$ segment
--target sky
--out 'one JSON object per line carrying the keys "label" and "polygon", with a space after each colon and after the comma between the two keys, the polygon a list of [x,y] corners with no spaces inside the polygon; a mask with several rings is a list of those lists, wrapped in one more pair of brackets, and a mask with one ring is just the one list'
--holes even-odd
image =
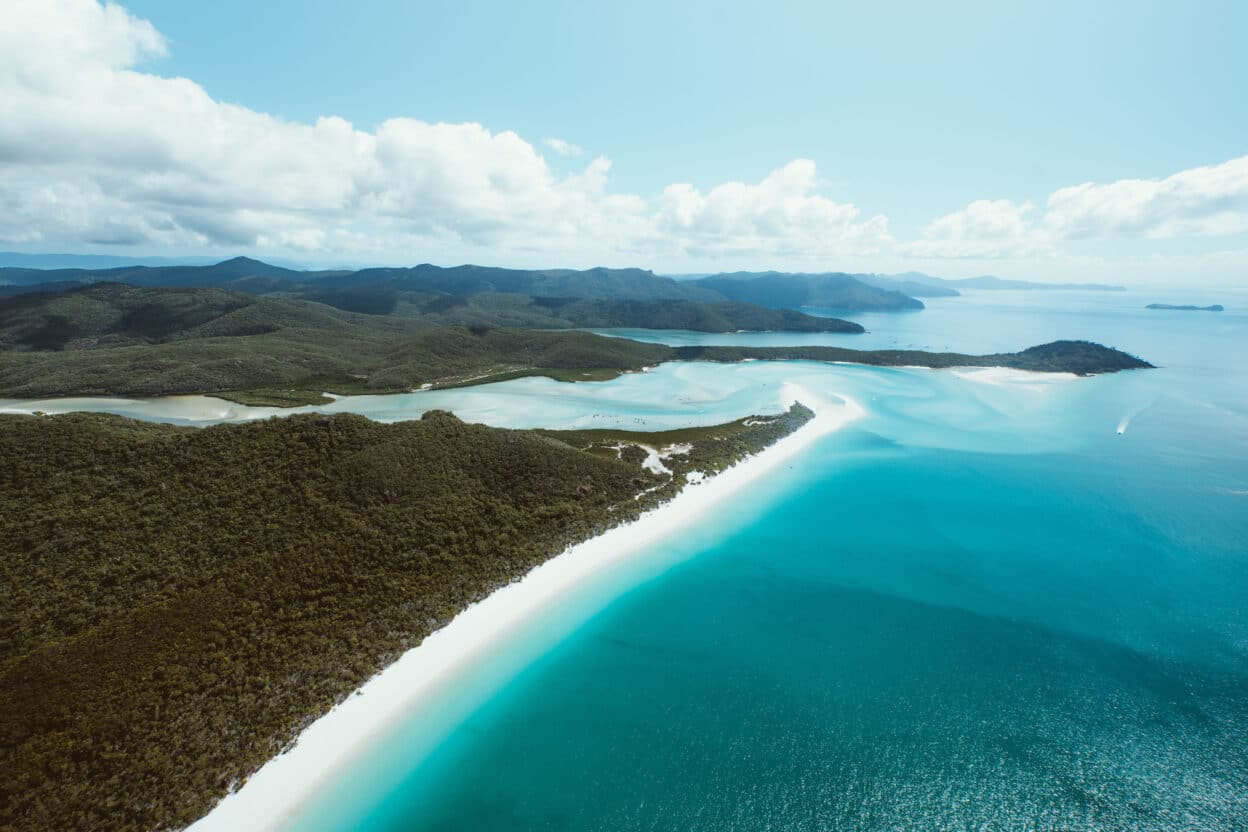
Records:
{"label": "sky", "polygon": [[0,0],[0,247],[13,251],[278,257],[313,264],[477,263],[518,266],[639,266],[669,273],[751,269],[902,272],[1177,285],[1248,285],[1248,54],[1248,4],[1235,2],[855,3],[816,2],[484,2],[160,0]]}

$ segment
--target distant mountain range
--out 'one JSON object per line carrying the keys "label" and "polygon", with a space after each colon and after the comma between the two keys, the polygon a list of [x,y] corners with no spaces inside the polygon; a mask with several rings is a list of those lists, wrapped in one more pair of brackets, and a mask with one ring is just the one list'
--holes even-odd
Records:
{"label": "distant mountain range", "polygon": [[852,273],[831,272],[823,273],[785,273],[768,271],[764,272],[739,272],[724,274],[685,274],[668,276],[680,281],[698,283],[710,278],[729,277],[736,279],[747,277],[774,277],[783,276],[807,278],[838,278],[847,277],[872,286],[905,294],[916,298],[957,296],[960,289],[993,290],[1071,290],[1094,291],[1126,291],[1123,286],[1095,283],[1050,283],[1005,279],[988,275],[969,278],[951,279],[936,277],[919,272],[908,272],[896,274]]}
{"label": "distant mountain range", "polygon": [[989,275],[968,278],[954,279],[939,278],[916,272],[909,272],[896,275],[878,276],[871,275],[859,276],[881,281],[903,282],[940,288],[992,290],[1071,290],[1094,291],[1126,291],[1124,286],[1095,283],[1051,283],[1004,279]]}
{"label": "distant mountain range", "polygon": [[[0,295],[67,291],[104,282],[151,288],[212,288],[289,301],[311,301],[349,312],[414,318],[430,325],[505,326],[546,329],[635,327],[723,332],[739,330],[861,333],[860,325],[828,316],[872,312],[898,312],[924,309],[921,298],[958,296],[960,289],[1055,289],[1114,290],[1120,288],[1095,284],[1045,284],[1006,280],[989,276],[950,281],[915,272],[892,275],[829,273],[737,272],[676,279],[638,268],[545,269],[533,270],[466,265],[447,268],[426,264],[409,267],[302,271],[244,256],[215,263],[187,263],[155,258],[103,268],[0,266]],[[92,255],[0,255],[0,261],[93,263],[109,259]],[[821,316],[810,316],[797,310],[820,309]]]}
{"label": "distant mountain range", "polygon": [[[481,307],[489,302],[459,303],[446,298],[487,299],[498,295],[602,301],[745,303],[773,309],[794,309],[807,306],[846,311],[895,311],[924,308],[922,303],[902,293],[870,285],[847,275],[738,274],[717,276],[695,281],[679,281],[636,268],[522,270],[468,265],[447,268],[426,264],[404,268],[371,268],[355,270],[298,271],[241,256],[210,265],[133,265],[96,269],[73,268],[43,269],[20,267],[0,268],[0,294],[18,294],[31,291],[59,291],[106,281],[145,287],[182,288],[222,288],[249,293],[312,300],[347,310],[375,314],[402,314],[402,310],[446,311],[467,305]],[[541,325],[539,321],[506,321],[508,325]],[[645,323],[631,322],[619,326],[641,326]]]}
{"label": "distant mountain range", "polygon": [[704,277],[684,284],[712,290],[730,299],[772,307],[799,308],[803,307],[855,311],[893,311],[920,310],[925,307],[922,302],[902,292],[865,282],[852,275],[834,273],[816,274],[769,272],[735,272]]}
{"label": "distant mountain range", "polygon": [[[0,252],[0,268],[9,267],[39,269],[101,269],[140,266],[212,265],[220,261],[220,256],[127,256],[92,254]],[[274,263],[296,269],[305,268],[298,263],[278,259]]]}

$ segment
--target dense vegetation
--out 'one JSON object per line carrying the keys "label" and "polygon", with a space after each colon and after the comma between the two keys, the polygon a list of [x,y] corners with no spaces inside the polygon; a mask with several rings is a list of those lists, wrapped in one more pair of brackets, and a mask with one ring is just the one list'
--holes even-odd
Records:
{"label": "dense vegetation", "polygon": [[415,319],[431,325],[481,325],[551,329],[616,327],[689,330],[707,332],[766,331],[863,333],[862,325],[835,318],[814,316],[790,309],[773,309],[753,304],[725,301],[601,299],[539,297],[511,294],[485,293],[468,296],[394,292],[390,297],[367,290],[330,290],[299,293],[291,296],[316,301],[343,309],[395,315]]}
{"label": "dense vegetation", "polygon": [[1064,372],[1086,375],[1116,372],[1125,370],[1151,368],[1151,364],[1124,352],[1087,341],[1057,341],[1012,353],[975,355],[904,350],[856,350],[825,346],[773,347],[682,347],[674,349],[674,360],[698,360],[732,362],[749,359],[760,360],[803,360],[856,363],[879,366],[918,366],[934,368],[995,366],[1042,372]]}
{"label": "dense vegetation", "polygon": [[29,397],[65,395],[159,395],[202,392],[237,392],[240,400],[284,404],[319,400],[322,392],[381,392],[537,373],[563,378],[597,378],[655,363],[669,356],[666,347],[572,332],[527,331],[476,326],[431,329],[400,318],[348,313],[315,304],[284,302],[210,289],[148,289],[110,283],[64,294],[25,295],[0,303],[0,396]]}
{"label": "dense vegetation", "polygon": [[739,272],[709,276],[692,282],[696,285],[713,291],[729,299],[773,307],[807,307],[859,311],[902,311],[924,309],[924,303],[897,291],[867,284],[853,276],[839,273],[811,274],[767,272],[759,273]]}
{"label": "dense vegetation", "polygon": [[493,292],[546,297],[571,297],[605,299],[679,299],[717,301],[725,300],[713,292],[653,274],[648,270],[595,268],[581,271],[568,269],[526,270],[485,267],[469,265],[447,268],[425,264],[408,268],[371,268],[362,270],[305,272],[275,266],[242,256],[210,266],[140,266],[90,270],[86,269],[44,270],[0,267],[0,283],[29,286],[45,282],[118,282],[147,287],[211,287],[237,289],[259,293],[283,290],[317,289],[326,290],[362,289],[423,292],[433,294],[468,295]]}
{"label": "dense vegetation", "polygon": [[773,309],[754,304],[735,302],[712,303],[682,300],[664,301],[641,301],[619,300],[603,301],[583,300],[537,299],[542,306],[576,326],[598,328],[625,327],[688,330],[706,332],[758,331],[860,333],[865,330],[861,325],[835,318],[811,316],[791,309]]}
{"label": "dense vegetation", "polygon": [[[689,470],[714,470],[796,429],[812,415],[797,405],[784,415],[668,434],[526,432],[464,424],[450,414],[434,412],[419,421],[385,425],[356,416],[306,416],[200,429],[156,425],[103,415],[0,418],[0,557],[6,585],[0,605],[0,828],[146,830],[185,824],[291,741],[303,726],[471,603],[565,548],[640,513],[678,490]],[[637,441],[659,449],[677,440],[694,447],[666,458],[672,475],[642,469]]]}
{"label": "dense vegetation", "polygon": [[[598,380],[670,360],[800,359],[890,365],[948,366],[991,365],[1084,373],[1108,372],[1147,365],[1122,353],[1085,342],[1062,342],[1014,354],[978,356],[900,351],[861,351],[832,347],[670,347],[572,331],[561,332],[494,328],[482,326],[422,328],[403,318],[349,313],[313,304],[284,302],[209,289],[182,290],[144,289],[113,284],[67,293],[22,296],[0,306],[0,388],[0,395],[26,398],[77,395],[147,396],[192,393],[221,393],[244,403],[288,405],[322,400],[322,393],[391,392],[431,386],[453,386],[541,373],[562,380]],[[633,302],[576,301],[575,305],[612,307]]]}
{"label": "dense vegetation", "polygon": [[[0,349],[87,349],[222,335],[260,334],[296,327],[340,327],[343,323],[392,331],[445,326],[500,326],[549,329],[627,327],[725,332],[736,330],[863,333],[861,325],[834,318],[809,316],[798,311],[725,301],[597,299],[540,297],[501,293],[451,295],[364,288],[319,288],[277,292],[258,298],[255,294],[212,288],[151,288],[111,282],[77,286],[67,291],[31,292],[0,300]],[[389,316],[403,320],[381,321],[379,316]],[[247,287],[249,278],[232,284]]]}
{"label": "dense vegetation", "polygon": [[396,333],[411,328],[402,322],[347,314],[315,304],[283,302],[220,289],[202,288],[189,289],[141,288],[118,283],[106,283],[80,287],[68,292],[23,294],[0,301],[0,350],[86,350],[203,338],[257,335],[293,329],[348,331],[354,326]]}
{"label": "dense vegetation", "polygon": [[469,295],[453,295],[370,288],[347,288],[338,289],[308,288],[275,292],[268,297],[311,301],[347,311],[407,318],[429,326],[474,325],[553,329],[617,327],[690,330],[708,332],[773,331],[862,333],[862,325],[837,318],[814,316],[790,309],[773,309],[755,304],[727,301],[574,298],[486,292]]}
{"label": "dense vegetation", "polygon": [[8,284],[11,291],[27,290],[46,282],[58,290],[81,283],[118,282],[147,287],[215,287],[262,295],[275,294],[312,300],[352,311],[386,314],[412,310],[441,296],[461,298],[494,293],[531,298],[655,301],[744,302],[775,308],[813,306],[851,310],[885,310],[921,309],[923,304],[898,292],[879,288],[847,274],[742,273],[679,281],[642,269],[534,270],[505,269],[469,265],[447,268],[425,264],[409,268],[374,268],[351,271],[300,272],[241,257],[208,266],[141,266],[100,269],[56,269],[0,268],[0,285]]}
{"label": "dense vegetation", "polygon": [[853,331],[858,325],[744,304],[691,301],[572,300],[514,295],[439,296],[424,307],[441,321],[462,314],[467,326],[429,326],[403,316],[354,313],[315,303],[254,296],[217,289],[156,289],[102,283],[63,293],[33,293],[0,301],[0,396],[25,398],[79,395],[145,396],[216,392],[246,403],[294,404],[321,401],[323,393],[393,392],[429,386],[453,386],[541,373],[562,380],[598,380],[670,360],[800,359],[933,367],[991,365],[1093,374],[1148,365],[1124,354],[1085,342],[1059,342],[1019,353],[985,356],[886,350],[862,351],[833,347],[671,347],[570,331],[499,328],[475,321],[474,312],[485,309],[485,319],[532,320],[532,309],[540,310],[547,322],[610,326],[642,321],[692,329],[756,327],[820,331]]}

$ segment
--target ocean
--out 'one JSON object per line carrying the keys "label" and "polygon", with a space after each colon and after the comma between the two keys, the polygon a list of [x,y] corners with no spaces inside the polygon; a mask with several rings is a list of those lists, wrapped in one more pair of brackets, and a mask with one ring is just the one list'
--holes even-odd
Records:
{"label": "ocean", "polygon": [[[600,384],[563,385],[535,378],[439,394],[438,403],[468,418],[512,426],[632,425],[645,429],[716,421],[773,409],[780,385],[791,380],[825,396],[853,396],[869,414],[624,566],[606,571],[546,615],[507,637],[490,656],[368,745],[289,826],[294,830],[466,830],[1219,830],[1248,829],[1248,366],[1248,292],[970,292],[915,313],[857,316],[871,331],[865,336],[616,332],[671,343],[817,343],[980,352],[1013,350],[1059,338],[1087,338],[1134,352],[1160,368],[1093,378],[792,363],[674,364]],[[400,418],[431,394],[335,404],[382,418]],[[1224,313],[1147,311],[1148,302],[1225,303]]]}
{"label": "ocean", "polygon": [[[612,410],[655,421],[655,404],[679,397],[722,414],[743,415],[783,379],[857,398],[871,412],[766,483],[696,524],[516,637],[490,662],[360,756],[292,826],[298,830],[1226,830],[1248,828],[1248,370],[1248,316],[1242,303],[1222,314],[1144,311],[1144,303],[1193,293],[980,293],[931,301],[923,313],[868,317],[863,345],[996,352],[1062,337],[1090,338],[1131,350],[1161,368],[1100,378],[1036,381],[948,372],[811,365],[680,366],[622,380]],[[677,343],[781,342],[789,336],[627,333]]]}

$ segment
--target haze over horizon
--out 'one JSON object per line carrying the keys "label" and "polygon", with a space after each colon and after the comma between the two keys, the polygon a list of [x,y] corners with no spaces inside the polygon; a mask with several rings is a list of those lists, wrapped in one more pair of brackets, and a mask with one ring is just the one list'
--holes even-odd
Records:
{"label": "haze over horizon", "polygon": [[[1248,61],[1235,46],[1248,14],[1237,4],[1209,2],[1190,7],[1109,3],[1090,11],[1070,2],[1005,13],[987,4],[962,3],[940,15],[918,7],[875,10],[793,2],[721,16],[705,3],[589,10],[574,6],[379,2],[351,10],[331,3],[103,4],[94,0],[0,0],[0,247],[14,251],[154,256],[252,257],[317,265],[480,264],[521,267],[637,266],[668,274],[744,270],[923,272],[952,278],[991,274],[1013,279],[1202,287],[1244,286],[1248,263],[1248,112],[1234,104]],[[605,31],[630,49],[601,49]]]}

